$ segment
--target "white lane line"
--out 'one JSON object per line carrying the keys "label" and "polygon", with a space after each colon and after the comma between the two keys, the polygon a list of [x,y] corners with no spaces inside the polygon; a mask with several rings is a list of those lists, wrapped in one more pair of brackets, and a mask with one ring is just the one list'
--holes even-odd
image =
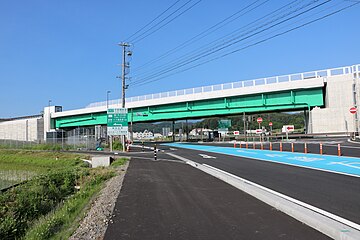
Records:
{"label": "white lane line", "polygon": [[171,156],[179,159],[194,167],[215,177],[243,191],[269,205],[300,221],[334,239],[349,240],[360,240],[360,225],[321,209],[295,199],[270,189],[222,170],[205,164],[200,164],[180,156],[174,154],[168,153]]}
{"label": "white lane line", "polygon": [[253,182],[230,173],[217,168],[206,164],[201,164],[204,166],[208,167],[225,174],[244,182],[252,185],[263,190],[282,198],[311,210],[325,216],[330,218],[336,221],[344,224],[356,229],[360,231],[360,225],[338,216],[326,211],[311,205],[298,200],[278,192]]}

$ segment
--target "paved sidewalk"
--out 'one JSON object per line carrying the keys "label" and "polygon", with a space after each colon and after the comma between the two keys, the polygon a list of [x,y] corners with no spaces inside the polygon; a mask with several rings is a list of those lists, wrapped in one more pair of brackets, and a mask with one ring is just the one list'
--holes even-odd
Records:
{"label": "paved sidewalk", "polygon": [[105,239],[130,239],[134,240],[155,239],[204,239],[208,240],[231,239],[328,239],[326,236],[248,195],[227,184],[188,165],[181,163],[161,161],[153,161],[137,159],[132,159],[114,210],[114,215],[105,235]]}

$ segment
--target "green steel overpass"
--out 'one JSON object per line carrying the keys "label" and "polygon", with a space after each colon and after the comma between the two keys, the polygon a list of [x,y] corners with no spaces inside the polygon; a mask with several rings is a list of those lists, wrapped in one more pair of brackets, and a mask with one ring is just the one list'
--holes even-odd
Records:
{"label": "green steel overpass", "polygon": [[[280,111],[286,111],[309,110],[315,106],[320,107],[324,105],[324,82],[322,77],[315,78],[271,83],[265,79],[260,83],[252,80],[253,85],[246,86],[247,82],[245,81],[241,83],[241,87],[236,87],[232,82],[232,88],[227,88],[223,85],[218,90],[212,86],[211,91],[207,91],[206,86],[199,89],[193,89],[191,94],[186,94],[186,89],[182,92],[174,91],[173,95],[169,94],[157,97],[153,95],[151,99],[142,99],[138,98],[137,101],[132,101],[125,103],[129,113],[128,121],[133,123],[142,122],[150,122],[189,119],[194,119],[218,116],[226,116],[237,115],[245,113],[258,113]],[[57,129],[97,125],[106,125],[107,121],[106,106],[98,106],[94,105],[84,109],[55,113],[52,114],[52,126]],[[116,102],[111,102],[109,107],[117,107],[121,105]]]}
{"label": "green steel overpass", "polygon": [[[127,98],[125,103],[129,113],[128,121],[134,123],[144,122],[171,121],[190,119],[197,119],[217,116],[222,117],[244,114],[259,114],[268,112],[305,111],[305,117],[307,133],[344,133],[355,132],[359,129],[360,115],[358,110],[356,114],[349,113],[350,107],[359,107],[360,101],[360,64],[350,66],[272,77],[207,86],[151,94]],[[80,109],[65,111],[54,106],[46,107],[44,111],[44,134],[61,129],[67,130],[76,128],[100,125],[107,126],[107,108],[119,108],[121,104],[121,99],[105,102],[93,103],[84,108]]]}

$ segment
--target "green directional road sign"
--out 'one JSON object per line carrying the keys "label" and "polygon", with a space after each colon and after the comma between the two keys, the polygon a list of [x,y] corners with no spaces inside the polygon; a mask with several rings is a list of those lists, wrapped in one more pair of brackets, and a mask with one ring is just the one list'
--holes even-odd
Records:
{"label": "green directional road sign", "polygon": [[218,120],[218,128],[221,129],[227,129],[231,127],[231,120],[223,119],[222,120]]}
{"label": "green directional road sign", "polygon": [[128,133],[128,112],[126,108],[116,108],[114,109],[108,109],[107,112],[107,129],[108,135],[114,136],[121,135],[127,135]]}

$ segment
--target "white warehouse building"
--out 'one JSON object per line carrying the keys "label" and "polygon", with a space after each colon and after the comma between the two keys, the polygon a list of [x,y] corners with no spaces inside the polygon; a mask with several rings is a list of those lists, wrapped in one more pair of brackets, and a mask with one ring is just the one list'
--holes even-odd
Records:
{"label": "white warehouse building", "polygon": [[44,140],[44,123],[42,115],[37,115],[35,116],[31,116],[15,118],[8,119],[0,121],[0,139],[6,140],[29,141],[33,141],[40,142]]}

